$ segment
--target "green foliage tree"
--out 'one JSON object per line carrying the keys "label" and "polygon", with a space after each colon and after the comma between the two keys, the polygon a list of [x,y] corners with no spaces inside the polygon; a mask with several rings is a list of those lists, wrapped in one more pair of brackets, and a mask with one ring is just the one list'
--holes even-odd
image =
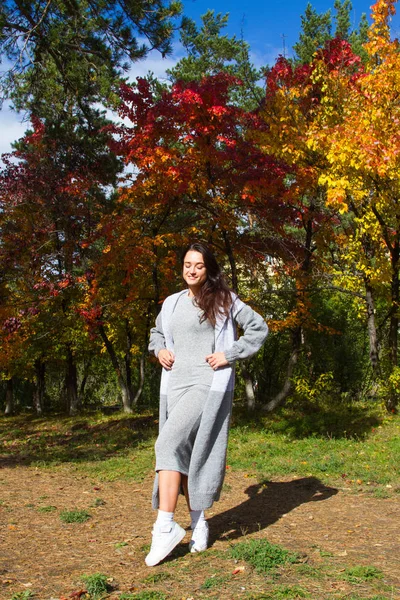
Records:
{"label": "green foliage tree", "polygon": [[187,54],[171,69],[167,71],[173,83],[179,80],[187,82],[200,80],[205,77],[213,76],[224,71],[241,81],[241,86],[232,86],[231,99],[245,109],[255,108],[261,102],[264,92],[258,83],[262,76],[263,69],[258,69],[250,62],[250,47],[245,41],[234,36],[230,37],[222,33],[223,29],[227,26],[229,15],[215,14],[213,10],[209,10],[201,17],[203,25],[199,29],[193,20],[189,19],[185,21],[180,33],[180,40]]}
{"label": "green foliage tree", "polygon": [[308,2],[304,15],[301,16],[301,32],[299,37],[299,41],[294,44],[293,49],[295,53],[296,61],[303,63],[310,63],[316,50],[323,47],[328,40],[332,37],[332,22],[331,9],[320,15]]}
{"label": "green foliage tree", "polygon": [[[330,9],[324,13],[318,13],[308,2],[304,15],[301,16],[301,30],[298,42],[294,44],[293,49],[295,53],[295,62],[304,64],[311,62],[316,51],[322,49],[325,45],[327,41],[333,38],[338,38],[349,41],[353,51],[364,59],[366,55],[361,46],[367,41],[367,34],[369,25],[366,15],[362,14],[358,28],[352,30],[351,25],[351,17],[352,5],[351,0],[334,0],[334,7],[335,13],[332,19],[332,13]],[[333,23],[335,27],[333,32],[332,30]]]}
{"label": "green foliage tree", "polygon": [[[145,57],[149,50],[156,48],[164,55],[170,52],[174,20],[182,10],[179,1],[147,0],[101,0],[94,2],[87,0],[11,0],[0,4],[0,55],[12,63],[0,81],[2,98],[12,98],[17,109],[33,110],[41,117],[46,103],[63,102],[65,95],[90,99],[94,101],[116,101],[115,89],[118,79],[132,62]],[[138,36],[146,38],[147,43],[138,42]]]}
{"label": "green foliage tree", "polygon": [[352,5],[351,0],[335,0],[334,5],[335,10],[336,14],[334,18],[335,24],[335,28],[334,37],[338,37],[342,39],[348,39],[350,34],[351,22],[350,13],[351,15]]}

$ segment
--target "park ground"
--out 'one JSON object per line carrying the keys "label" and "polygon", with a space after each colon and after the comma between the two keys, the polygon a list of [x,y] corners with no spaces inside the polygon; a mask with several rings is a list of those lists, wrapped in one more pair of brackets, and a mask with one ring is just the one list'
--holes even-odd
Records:
{"label": "park ground", "polygon": [[[395,455],[400,431],[400,418],[376,415],[350,420],[358,436],[337,438],[318,435],[289,435],[287,430],[266,433],[264,426],[233,424],[226,477],[222,497],[207,514],[212,534],[210,548],[200,555],[188,553],[189,534],[166,561],[154,568],[145,567],[144,557],[149,547],[153,517],[150,505],[152,482],[152,450],[157,424],[152,414],[127,416],[36,419],[32,417],[16,417],[0,420],[0,600],[90,598],[166,600],[214,598],[235,599],[390,600],[400,599],[400,483]],[[189,522],[184,503],[180,501],[176,519],[187,529]],[[96,593],[93,583],[102,573],[105,589]],[[360,422],[369,424],[361,432]]]}

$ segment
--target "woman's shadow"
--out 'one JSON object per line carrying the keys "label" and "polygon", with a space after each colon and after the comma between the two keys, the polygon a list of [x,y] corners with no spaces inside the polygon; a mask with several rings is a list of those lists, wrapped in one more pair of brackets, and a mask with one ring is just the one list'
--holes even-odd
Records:
{"label": "woman's shadow", "polygon": [[212,517],[208,518],[211,535],[210,545],[218,539],[227,538],[231,540],[236,539],[244,535],[264,529],[301,504],[325,500],[338,493],[337,489],[325,486],[316,477],[308,477],[285,482],[274,482],[266,481],[248,487],[244,492],[249,496],[244,502],[226,511]]}

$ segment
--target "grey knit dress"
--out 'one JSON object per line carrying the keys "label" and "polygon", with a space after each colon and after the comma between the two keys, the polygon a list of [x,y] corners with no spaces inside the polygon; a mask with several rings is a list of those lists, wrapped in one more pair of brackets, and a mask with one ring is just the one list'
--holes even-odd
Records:
{"label": "grey knit dress", "polygon": [[171,320],[171,331],[174,341],[174,348],[175,360],[170,375],[167,394],[167,409],[168,417],[164,427],[161,431],[155,447],[156,457],[156,470],[173,470],[188,476],[191,455],[193,447],[205,404],[209,394],[214,372],[204,358],[214,352],[214,328],[208,320],[201,321],[202,312],[196,304],[194,299],[187,294],[183,294],[178,301]]}

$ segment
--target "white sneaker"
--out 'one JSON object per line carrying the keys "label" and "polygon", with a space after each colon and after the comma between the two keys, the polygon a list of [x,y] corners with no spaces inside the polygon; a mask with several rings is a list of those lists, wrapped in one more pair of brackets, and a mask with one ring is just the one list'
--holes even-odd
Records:
{"label": "white sneaker", "polygon": [[174,520],[171,525],[164,526],[160,528],[155,525],[153,526],[151,550],[145,559],[146,566],[155,566],[171,553],[172,551],[186,535],[186,531],[179,525]]}
{"label": "white sneaker", "polygon": [[189,548],[191,553],[200,552],[206,550],[208,546],[209,534],[209,527],[207,521],[206,521],[193,529],[192,538],[189,544]]}

